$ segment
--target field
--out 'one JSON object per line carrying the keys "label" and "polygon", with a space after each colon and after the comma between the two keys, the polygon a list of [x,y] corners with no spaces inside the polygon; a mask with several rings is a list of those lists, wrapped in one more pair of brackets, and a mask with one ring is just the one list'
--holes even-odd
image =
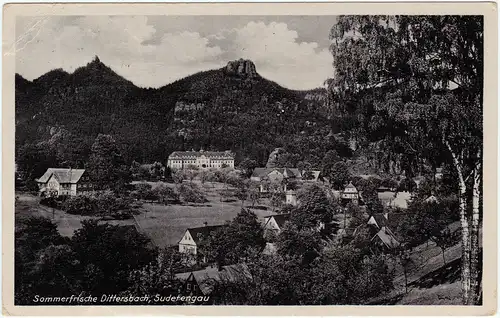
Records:
{"label": "field", "polygon": [[[47,207],[39,204],[40,198],[30,194],[20,193],[16,193],[18,200],[15,207],[15,220],[16,224],[23,219],[32,216],[39,216],[48,218],[56,224],[61,235],[71,237],[76,229],[81,228],[81,220],[98,219],[93,217],[87,216],[72,215],[60,210]],[[102,221],[112,224],[121,225],[135,225],[134,219],[122,220]]]}
{"label": "field", "polygon": [[[209,225],[217,225],[233,219],[241,209],[241,201],[221,202],[217,190],[222,189],[223,185],[219,183],[211,183],[203,185],[199,184],[209,201],[202,204],[186,204],[166,205],[154,203],[144,203],[139,214],[128,220],[121,220],[103,221],[111,224],[124,225],[135,225],[138,230],[149,237],[157,246],[162,247],[176,244],[187,228],[203,226],[205,222]],[[39,204],[40,198],[29,194],[17,193],[18,199],[15,210],[17,222],[27,216],[41,216],[49,218],[56,224],[61,235],[70,237],[76,229],[81,228],[81,221],[94,218],[87,216],[72,215],[63,211],[46,207]],[[268,205],[268,199],[263,199],[255,206],[261,208],[251,209],[258,217],[260,221],[264,221],[264,217],[273,214]],[[245,207],[249,208],[250,202],[245,202]],[[154,188],[160,183],[151,183]],[[168,184],[173,187],[176,185]]]}
{"label": "field", "polygon": [[[167,205],[152,203],[144,203],[141,214],[134,217],[139,227],[140,231],[149,236],[156,245],[161,247],[171,245],[175,245],[180,239],[187,228],[204,226],[205,221],[209,225],[218,225],[233,219],[241,209],[241,201],[237,200],[230,202],[221,202],[217,190],[222,189],[223,185],[219,183],[207,183],[203,185],[197,183],[203,190],[209,202],[202,204]],[[262,209],[251,209],[258,217],[260,221],[264,221],[264,217],[273,214],[266,199],[262,199],[256,206],[262,207]],[[245,202],[245,207],[249,208],[250,202]],[[151,183],[154,188],[158,183]],[[168,185],[174,187],[173,183]]]}

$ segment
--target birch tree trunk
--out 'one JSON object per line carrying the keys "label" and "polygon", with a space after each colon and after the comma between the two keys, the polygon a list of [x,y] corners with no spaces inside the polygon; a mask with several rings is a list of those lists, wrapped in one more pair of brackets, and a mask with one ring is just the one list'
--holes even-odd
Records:
{"label": "birch tree trunk", "polygon": [[[480,249],[479,244],[479,231],[480,209],[480,197],[481,175],[481,162],[474,168],[473,175],[473,186],[472,209],[471,243],[471,264],[470,268],[471,274],[471,290],[469,304],[476,304],[478,300],[479,290],[479,280],[481,279],[479,275],[479,253]],[[481,151],[479,151],[478,158],[481,161]]]}
{"label": "birch tree trunk", "polygon": [[460,183],[459,204],[460,220],[461,224],[462,238],[462,269],[461,274],[463,298],[463,305],[469,305],[470,285],[471,280],[470,261],[471,249],[470,238],[469,223],[466,214],[466,186],[464,181],[462,177]]}
{"label": "birch tree trunk", "polygon": [[465,180],[463,176],[462,166],[455,153],[448,142],[443,138],[444,142],[452,156],[454,165],[457,171],[459,184],[459,211],[461,227],[462,260],[461,269],[461,277],[462,293],[463,305],[469,305],[471,275],[470,261],[471,251],[469,224],[466,212],[466,189],[467,191]]}

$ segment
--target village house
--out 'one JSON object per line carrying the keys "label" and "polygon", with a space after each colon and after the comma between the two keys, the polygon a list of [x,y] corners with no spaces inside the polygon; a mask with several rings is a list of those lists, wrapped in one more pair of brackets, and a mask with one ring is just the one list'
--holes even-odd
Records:
{"label": "village house", "polygon": [[250,180],[261,183],[259,187],[260,192],[268,192],[272,189],[269,189],[269,184],[272,183],[276,184],[280,186],[280,190],[287,191],[287,186],[285,181],[310,182],[316,182],[322,179],[319,171],[313,170],[307,172],[301,171],[297,168],[255,168],[250,178]]}
{"label": "village house", "polygon": [[209,266],[202,270],[188,272],[175,274],[175,278],[181,281],[183,284],[179,292],[183,295],[196,296],[205,296],[210,295],[213,290],[213,286],[218,283],[232,283],[251,279],[252,276],[247,265],[245,264],[233,264],[235,265],[219,266],[215,265]]}
{"label": "village house", "polygon": [[371,240],[376,248],[383,251],[390,250],[396,248],[401,245],[395,234],[391,229],[397,227],[397,224],[404,218],[408,216],[403,213],[380,213],[378,214],[371,215],[367,222],[367,224],[371,227],[373,236]]}
{"label": "village house", "polygon": [[196,151],[177,151],[172,153],[168,158],[167,162],[167,166],[172,169],[184,169],[191,165],[197,167],[201,169],[214,168],[222,168],[227,167],[234,168],[234,158],[235,154],[230,151],[217,152],[215,151],[203,151],[205,150]]}
{"label": "village house", "polygon": [[349,182],[349,183],[345,188],[340,194],[341,201],[345,204],[350,202],[356,205],[360,204],[360,194],[356,188],[352,183],[353,182]]}
{"label": "village house", "polygon": [[408,208],[408,204],[411,200],[412,196],[410,192],[406,191],[395,192],[393,191],[381,191],[377,193],[377,195],[380,201],[384,206],[397,208],[406,209]]}
{"label": "village house", "polygon": [[287,214],[277,214],[268,216],[264,218],[264,232],[272,231],[273,232],[277,234],[281,231],[284,225],[289,219],[291,214],[289,213],[285,213]]}
{"label": "village house", "polygon": [[201,227],[191,228],[186,229],[182,237],[178,243],[180,253],[193,256],[194,259],[197,260],[201,258],[202,262],[207,262],[206,256],[204,255],[202,250],[200,250],[200,244],[203,239],[208,237],[211,233],[225,226],[226,225],[218,225],[208,226],[205,221],[205,225]]}
{"label": "village house", "polygon": [[290,190],[285,192],[285,204],[291,205],[293,206],[297,206],[297,195],[296,191]]}
{"label": "village house", "polygon": [[75,196],[81,194],[87,194],[93,192],[93,185],[90,181],[88,174],[85,169],[57,168],[49,168],[39,179],[35,179],[39,187],[39,194],[42,196],[53,196],[66,195]]}

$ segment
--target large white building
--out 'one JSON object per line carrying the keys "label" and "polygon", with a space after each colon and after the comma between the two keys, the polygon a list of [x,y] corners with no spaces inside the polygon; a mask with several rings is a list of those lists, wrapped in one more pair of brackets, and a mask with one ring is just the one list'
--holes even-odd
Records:
{"label": "large white building", "polygon": [[201,150],[199,151],[181,151],[173,152],[169,157],[167,161],[167,166],[173,169],[183,169],[191,165],[197,166],[199,168],[220,168],[227,167],[234,168],[234,154],[230,151],[219,152],[209,151],[205,151]]}

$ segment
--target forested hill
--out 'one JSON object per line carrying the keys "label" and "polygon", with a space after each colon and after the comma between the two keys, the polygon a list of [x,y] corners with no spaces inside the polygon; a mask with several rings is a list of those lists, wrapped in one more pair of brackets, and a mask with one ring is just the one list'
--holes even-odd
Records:
{"label": "forested hill", "polygon": [[64,157],[64,165],[81,166],[85,161],[95,137],[100,133],[113,135],[121,147],[127,163],[135,160],[140,162],[165,161],[171,151],[189,149],[234,150],[238,155],[237,160],[248,157],[264,164],[269,153],[275,148],[296,142],[295,138],[313,130],[319,139],[330,133],[328,122],[324,115],[326,95],[325,90],[301,91],[289,90],[260,76],[252,62],[247,60],[230,61],[224,68],[197,73],[157,89],[137,87],[105,65],[96,57],[93,61],[71,73],[55,69],[30,82],[16,73],[16,147],[33,146],[51,149],[70,149],[73,154],[57,154]]}

